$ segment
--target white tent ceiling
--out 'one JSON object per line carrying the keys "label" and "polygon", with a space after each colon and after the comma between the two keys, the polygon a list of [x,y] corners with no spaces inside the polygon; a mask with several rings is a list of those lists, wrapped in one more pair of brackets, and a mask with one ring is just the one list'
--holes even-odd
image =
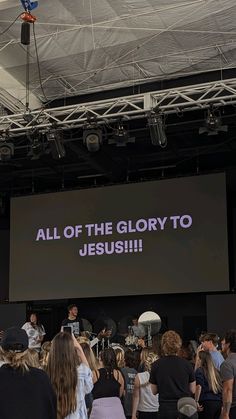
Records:
{"label": "white tent ceiling", "polygon": [[[50,101],[55,99],[129,86],[134,86],[146,82],[170,79],[217,70],[221,79],[222,69],[236,68],[236,0],[68,0],[39,0],[39,7],[32,12],[37,18],[35,28],[42,83],[46,98]],[[20,43],[21,20],[19,18],[10,29],[0,36],[0,104],[4,90],[11,94],[12,104],[14,97],[25,104],[26,47]],[[31,108],[38,108],[39,100],[45,101],[40,84],[33,34],[31,29],[30,64],[30,88],[32,95],[30,99]],[[20,0],[0,0],[0,32],[4,32],[11,22],[23,11]]]}

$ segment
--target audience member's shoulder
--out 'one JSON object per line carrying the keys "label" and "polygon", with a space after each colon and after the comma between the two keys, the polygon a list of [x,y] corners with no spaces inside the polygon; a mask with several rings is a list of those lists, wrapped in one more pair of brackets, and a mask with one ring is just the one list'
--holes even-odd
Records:
{"label": "audience member's shoulder", "polygon": [[47,374],[44,370],[34,367],[29,367],[29,371],[32,376],[37,377],[37,378],[45,381],[45,380],[48,381],[49,379],[48,375]]}

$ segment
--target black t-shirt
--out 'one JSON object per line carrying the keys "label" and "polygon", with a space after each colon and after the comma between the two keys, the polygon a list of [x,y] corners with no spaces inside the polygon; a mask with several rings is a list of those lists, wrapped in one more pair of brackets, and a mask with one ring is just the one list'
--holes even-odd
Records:
{"label": "black t-shirt", "polygon": [[56,397],[49,379],[45,372],[36,368],[30,368],[28,372],[22,373],[22,371],[18,369],[14,369],[5,363],[0,369],[0,419],[57,419]]}
{"label": "black t-shirt", "polygon": [[195,381],[194,372],[190,362],[177,356],[166,356],[161,358],[153,363],[150,376],[150,383],[157,385],[159,396],[159,401],[162,402],[171,401],[175,401],[182,397],[186,397],[190,396],[189,384]]}
{"label": "black t-shirt", "polygon": [[62,322],[61,326],[72,326],[72,330],[75,335],[79,335],[80,333],[84,331],[84,329],[83,322],[81,318],[77,317],[76,319],[72,320],[71,320],[68,318],[64,319]]}

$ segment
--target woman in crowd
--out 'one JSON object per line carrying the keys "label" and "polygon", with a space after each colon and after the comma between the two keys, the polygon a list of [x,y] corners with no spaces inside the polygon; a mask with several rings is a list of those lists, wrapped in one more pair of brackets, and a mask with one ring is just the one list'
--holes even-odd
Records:
{"label": "woman in crowd", "polygon": [[87,419],[87,411],[85,403],[85,394],[90,393],[93,387],[92,374],[82,348],[75,338],[68,333],[60,332],[54,337],[49,355],[48,362],[46,369],[57,397],[57,419]]}
{"label": "woman in crowd", "polygon": [[30,317],[30,321],[25,323],[22,327],[26,332],[28,336],[29,340],[29,348],[36,349],[39,353],[41,349],[41,345],[44,338],[45,332],[44,326],[39,322],[38,317],[36,313],[31,313]]}
{"label": "woman in crowd", "polygon": [[149,383],[151,366],[153,362],[157,360],[158,356],[152,350],[147,348],[142,351],[141,356],[141,360],[143,372],[140,372],[136,375],[134,383],[133,403],[132,414],[132,419],[136,419],[138,414],[138,419],[156,419],[158,418],[157,414],[159,406],[158,395],[153,395],[151,388],[151,384]]}
{"label": "woman in crowd", "polygon": [[195,399],[198,404],[200,410],[203,409],[199,413],[199,418],[204,419],[219,419],[221,414],[222,401],[221,394],[222,389],[222,385],[219,372],[215,367],[210,353],[205,351],[201,351],[198,353],[199,359],[199,368],[195,371],[196,381],[196,388]]}
{"label": "woman in crowd", "polygon": [[116,356],[117,366],[119,369],[123,368],[125,366],[124,349],[121,347],[117,347],[113,348],[115,352]]}
{"label": "woman in crowd", "polygon": [[124,359],[125,365],[121,370],[122,373],[124,377],[125,383],[125,394],[123,398],[124,411],[125,413],[126,419],[131,419],[132,413],[132,403],[134,386],[134,382],[137,372],[137,357],[135,351],[131,350],[132,349],[127,349],[124,354]]}
{"label": "woman in crowd", "polygon": [[152,386],[153,395],[159,393],[159,404],[160,402],[158,417],[160,419],[175,419],[178,417],[177,402],[180,398],[190,396],[195,393],[195,378],[193,369],[189,361],[183,359],[178,356],[182,343],[180,336],[174,331],[171,330],[164,333],[161,340],[161,349],[162,357],[152,364],[150,379]]}
{"label": "woman in crowd", "polygon": [[105,348],[100,355],[100,368],[96,371],[93,372],[94,387],[92,391],[93,395],[93,404],[90,419],[125,419],[124,411],[120,399],[123,395],[124,391],[124,379],[117,367],[115,351],[111,348]]}
{"label": "woman in crowd", "polygon": [[[89,366],[92,372],[98,369],[98,363],[92,350],[89,343],[83,339],[81,343],[80,343]],[[89,414],[91,411],[92,406],[93,398],[92,392],[89,393],[85,395],[85,399],[86,407]],[[80,342],[81,341],[77,338],[78,341]]]}

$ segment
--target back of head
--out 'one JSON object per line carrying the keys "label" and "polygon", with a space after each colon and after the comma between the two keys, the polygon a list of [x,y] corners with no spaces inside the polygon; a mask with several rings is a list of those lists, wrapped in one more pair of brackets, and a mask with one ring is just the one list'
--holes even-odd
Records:
{"label": "back of head", "polygon": [[75,349],[74,344],[72,337],[69,333],[63,332],[59,332],[53,339],[51,343],[51,346],[49,355],[49,359],[50,363],[54,365],[58,368],[60,368],[63,364],[64,366],[73,364],[74,365],[78,365],[79,360]]}
{"label": "back of head", "polygon": [[92,371],[97,370],[97,359],[95,357],[93,350],[91,348],[89,343],[87,342],[81,342],[81,346],[83,350],[85,356],[88,362],[89,366]]}
{"label": "back of head", "polygon": [[9,350],[21,352],[25,351],[28,347],[28,337],[26,331],[20,328],[16,327],[11,327],[5,331],[2,338],[1,345],[4,351],[9,351]]}
{"label": "back of head", "polygon": [[113,348],[107,348],[100,352],[100,358],[103,364],[104,368],[105,368],[110,371],[112,371],[115,369],[117,369],[117,363],[116,356],[115,352]]}
{"label": "back of head", "polygon": [[198,419],[197,404],[195,400],[193,398],[189,397],[184,397],[180,399],[179,398],[177,405],[178,415],[178,419]]}
{"label": "back of head", "polygon": [[226,345],[227,344],[229,344],[230,353],[231,352],[236,353],[236,330],[234,329],[230,329],[232,330],[227,331],[224,337]]}
{"label": "back of head", "polygon": [[161,348],[162,354],[167,355],[177,355],[182,345],[182,341],[180,335],[176,332],[172,330],[169,330],[163,334],[161,341]]}
{"label": "back of head", "polygon": [[126,367],[137,369],[138,367],[138,362],[136,353],[130,349],[127,349],[124,354],[125,364]]}
{"label": "back of head", "polygon": [[4,332],[3,337],[1,342],[2,352],[2,357],[12,368],[17,369],[21,369],[23,372],[28,371],[27,359],[28,341],[28,337],[26,333],[23,329],[16,327],[11,327]]}

